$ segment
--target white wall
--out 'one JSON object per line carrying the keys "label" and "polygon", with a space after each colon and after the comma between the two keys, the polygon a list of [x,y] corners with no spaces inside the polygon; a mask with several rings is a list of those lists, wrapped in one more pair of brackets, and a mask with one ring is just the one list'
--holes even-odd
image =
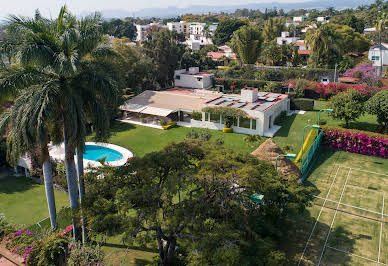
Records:
{"label": "white wall", "polygon": [[[381,66],[381,62],[383,63],[383,67],[385,65],[388,65],[388,50],[383,50],[381,51],[382,57],[382,59],[380,59],[380,51],[379,48],[373,48],[375,49],[370,49],[368,55],[368,59],[373,62],[372,63],[373,66]],[[372,56],[373,57],[379,57],[378,59],[373,58],[376,60],[372,60]]]}
{"label": "white wall", "polygon": [[296,37],[277,37],[277,43],[278,45],[282,45],[284,40],[285,44],[290,44],[297,41],[299,39]]}
{"label": "white wall", "polygon": [[[212,87],[212,79],[213,75],[208,75],[202,76],[192,75],[178,74],[180,75],[180,79],[174,79],[174,85],[180,87],[192,88],[207,89],[211,87]],[[202,79],[200,80],[197,79]]]}

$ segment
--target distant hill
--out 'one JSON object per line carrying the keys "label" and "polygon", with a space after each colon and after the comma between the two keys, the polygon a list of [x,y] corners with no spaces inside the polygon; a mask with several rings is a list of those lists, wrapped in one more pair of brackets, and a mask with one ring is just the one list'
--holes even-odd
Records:
{"label": "distant hill", "polygon": [[266,8],[282,8],[286,11],[293,9],[325,9],[331,7],[338,9],[353,8],[362,5],[368,5],[376,1],[373,0],[312,0],[307,2],[298,2],[290,3],[278,2],[256,3],[237,5],[224,6],[222,5],[213,6],[199,5],[191,6],[184,8],[171,7],[161,8],[149,8],[143,9],[133,12],[122,10],[102,10],[101,12],[105,18],[122,18],[136,16],[134,17],[148,18],[152,17],[167,18],[185,14],[200,14],[225,12],[229,13],[233,12],[237,9],[258,9],[263,10]]}

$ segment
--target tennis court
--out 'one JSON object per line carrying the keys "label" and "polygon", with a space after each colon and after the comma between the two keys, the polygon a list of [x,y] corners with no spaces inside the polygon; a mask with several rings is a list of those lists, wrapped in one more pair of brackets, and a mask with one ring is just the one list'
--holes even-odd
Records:
{"label": "tennis court", "polygon": [[303,245],[300,245],[300,251],[295,259],[296,265],[388,265],[388,181],[387,160],[354,154],[349,155],[343,152],[338,152],[323,161],[308,179],[315,187],[314,200],[310,212],[314,218],[305,228],[306,234],[300,240],[304,239]]}

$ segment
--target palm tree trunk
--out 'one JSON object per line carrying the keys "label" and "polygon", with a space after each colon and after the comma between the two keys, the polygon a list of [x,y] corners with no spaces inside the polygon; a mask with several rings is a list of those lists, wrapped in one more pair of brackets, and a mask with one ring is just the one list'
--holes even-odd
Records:
{"label": "palm tree trunk", "polygon": [[70,204],[72,210],[72,214],[73,234],[75,240],[79,240],[79,237],[77,225],[77,220],[75,216],[75,212],[76,212],[79,206],[78,197],[78,189],[76,169],[74,159],[74,155],[75,149],[73,145],[68,142],[68,134],[66,126],[66,122],[64,118],[64,127],[63,131],[64,141],[65,159],[66,175],[68,185],[68,189]]}
{"label": "palm tree trunk", "polygon": [[49,213],[51,224],[52,229],[55,230],[57,227],[56,206],[55,203],[55,199],[53,183],[53,178],[52,167],[49,155],[49,153],[47,145],[41,148],[41,150],[43,163],[43,172],[45,188],[47,201],[48,205]]}
{"label": "palm tree trunk", "polygon": [[86,218],[83,211],[82,207],[85,192],[83,176],[84,172],[83,157],[83,151],[79,148],[77,148],[77,170],[78,178],[80,203],[81,205],[81,210],[82,230],[82,240],[84,245],[87,241],[86,224]]}

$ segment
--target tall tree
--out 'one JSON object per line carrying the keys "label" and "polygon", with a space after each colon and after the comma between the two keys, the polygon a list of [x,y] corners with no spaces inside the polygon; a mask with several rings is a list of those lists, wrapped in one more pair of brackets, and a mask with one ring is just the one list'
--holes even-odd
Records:
{"label": "tall tree", "polygon": [[359,117],[364,113],[364,98],[361,93],[355,90],[348,90],[350,91],[340,93],[332,97],[330,101],[333,111],[331,114],[335,119],[345,120],[345,126],[349,128],[349,122],[355,120]]}
{"label": "tall tree", "polygon": [[172,84],[174,72],[179,67],[181,58],[185,50],[185,46],[181,43],[184,39],[183,34],[179,34],[174,31],[170,31],[167,29],[160,30],[147,35],[147,39],[144,43],[143,47],[145,54],[152,59],[155,68],[156,80],[162,88],[163,87]]}
{"label": "tall tree", "polygon": [[380,125],[382,127],[382,131],[388,131],[388,90],[385,89],[377,93],[368,100],[366,106],[366,111],[369,113],[377,116],[377,121]]}
{"label": "tall tree", "polygon": [[[11,16],[8,21],[8,31],[19,39],[14,48],[18,55],[20,68],[11,76],[4,76],[0,85],[0,89],[15,89],[17,84],[22,84],[22,89],[20,93],[38,88],[44,105],[50,105],[50,111],[45,114],[47,120],[60,122],[62,126],[65,151],[65,163],[70,203],[70,207],[74,210],[78,209],[79,205],[77,174],[74,158],[75,150],[82,149],[87,131],[86,125],[89,119],[95,126],[97,136],[104,136],[108,129],[106,115],[103,111],[103,107],[116,102],[119,77],[115,74],[114,67],[108,63],[109,56],[113,56],[114,54],[108,44],[104,42],[101,26],[101,17],[97,14],[90,16],[78,21],[63,7],[60,11],[58,18],[54,20],[39,18],[32,19],[23,17]],[[75,218],[73,220],[74,237],[79,238]],[[16,78],[20,78],[19,83],[15,83]],[[78,168],[78,172],[82,174],[82,169]]]}
{"label": "tall tree", "polygon": [[255,26],[244,26],[234,32],[230,43],[233,50],[236,53],[243,64],[254,64],[260,56],[262,40],[260,30]]}
{"label": "tall tree", "polygon": [[309,64],[315,67],[328,67],[333,66],[336,61],[342,54],[343,49],[341,36],[337,33],[334,25],[328,24],[324,24],[317,27],[319,28],[309,29],[305,36],[306,45],[310,47],[311,53],[309,60]]}
{"label": "tall tree", "polygon": [[247,22],[244,21],[239,19],[225,19],[227,20],[222,20],[218,25],[216,30],[214,34],[213,41],[215,45],[222,45],[230,41],[232,37],[233,33],[241,27],[247,25]]}
{"label": "tall tree", "polygon": [[131,22],[126,20],[117,19],[113,19],[109,21],[104,21],[102,24],[104,34],[107,34],[118,38],[122,38],[125,37],[131,40],[135,39],[136,33],[136,29],[135,25]]}
{"label": "tall tree", "polygon": [[[380,66],[380,74],[382,77],[383,73],[383,69],[382,52],[381,48],[382,44],[381,37],[383,32],[386,28],[388,23],[388,12],[384,12],[379,14],[375,22],[375,26],[377,33],[378,31],[379,39],[379,48]],[[376,2],[377,4],[377,1]]]}
{"label": "tall tree", "polygon": [[359,33],[363,33],[364,32],[365,24],[364,20],[361,18],[357,18],[355,15],[351,14],[350,14],[343,20],[343,24],[348,26],[352,28],[357,32]]}
{"label": "tall tree", "polygon": [[264,41],[267,42],[273,41],[276,37],[280,37],[281,36],[281,32],[285,30],[285,22],[283,18],[271,18],[265,22],[264,25],[262,33],[263,35]]}

